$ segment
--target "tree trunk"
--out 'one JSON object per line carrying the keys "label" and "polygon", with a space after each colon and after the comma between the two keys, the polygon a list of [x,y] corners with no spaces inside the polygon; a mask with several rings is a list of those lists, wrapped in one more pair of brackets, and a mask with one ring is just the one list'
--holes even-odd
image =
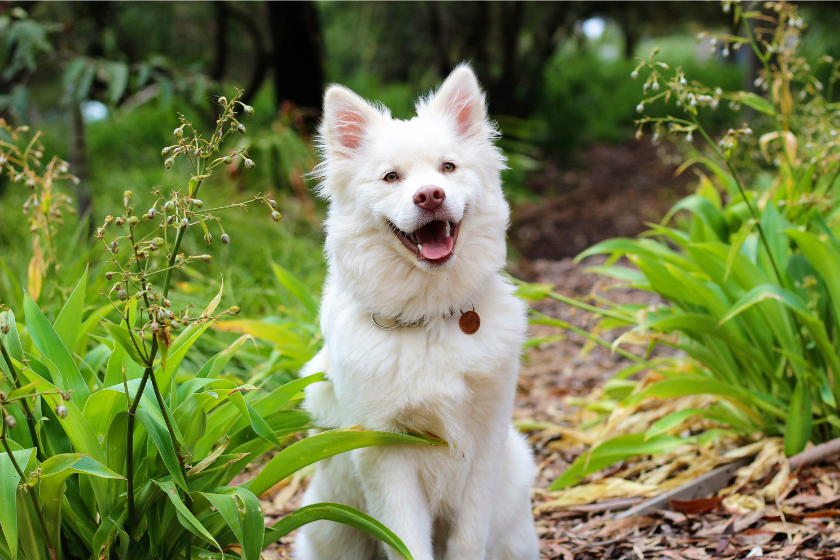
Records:
{"label": "tree trunk", "polygon": [[92,237],[95,229],[93,210],[92,190],[90,185],[87,152],[85,136],[85,127],[80,102],[71,102],[70,109],[72,124],[72,132],[69,161],[71,173],[76,176],[79,180],[75,187],[75,195],[79,219],[88,221],[88,235]]}
{"label": "tree trunk", "polygon": [[324,83],[324,68],[320,29],[315,4],[311,1],[299,2],[268,2],[269,22],[273,44],[273,63],[275,94],[278,107],[287,101],[291,101],[307,113],[309,124],[314,124],[321,105]]}

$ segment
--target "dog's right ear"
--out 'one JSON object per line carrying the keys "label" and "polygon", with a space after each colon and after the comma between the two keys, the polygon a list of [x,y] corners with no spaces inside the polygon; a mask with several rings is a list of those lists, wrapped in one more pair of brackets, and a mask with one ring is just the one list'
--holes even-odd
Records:
{"label": "dog's right ear", "polygon": [[352,156],[364,143],[366,134],[376,119],[381,118],[381,114],[362,98],[347,88],[339,85],[333,85],[327,90],[324,100],[324,117],[321,126],[321,133],[325,146],[329,151],[348,157]]}

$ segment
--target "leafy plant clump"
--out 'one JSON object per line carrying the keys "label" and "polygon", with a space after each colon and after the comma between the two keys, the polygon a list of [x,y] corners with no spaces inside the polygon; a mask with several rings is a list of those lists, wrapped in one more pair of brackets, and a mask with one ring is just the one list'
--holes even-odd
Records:
{"label": "leafy plant clump", "polygon": [[[246,334],[198,366],[183,383],[174,378],[198,339],[222,316],[239,314],[237,306],[218,311],[222,291],[198,313],[193,304],[175,310],[170,299],[176,272],[212,259],[210,254],[184,254],[184,238],[196,231],[206,242],[237,243],[221,225],[220,212],[261,204],[272,221],[281,219],[275,200],[259,195],[241,203],[209,205],[197,197],[214,170],[238,157],[248,170],[256,166],[243,146],[224,154],[221,147],[230,134],[245,134],[240,116],[254,113],[236,97],[217,99],[222,111],[211,134],[205,137],[182,115],[175,142],[161,151],[165,167],[174,169],[180,157],[189,173],[183,188],[166,193],[154,189],[155,202],[147,209],[137,209],[132,191],[125,191],[120,214],[106,217],[94,236],[104,249],[110,291],[100,294],[108,301],[91,309],[85,300],[88,272],[77,281],[56,317],[49,320],[30,292],[23,295],[25,326],[11,309],[0,305],[0,410],[2,414],[0,461],[0,558],[34,560],[44,558],[238,558],[257,560],[264,548],[301,525],[323,518],[349,524],[382,539],[410,559],[410,553],[394,533],[360,511],[337,504],[313,504],[285,517],[266,529],[258,496],[300,469],[338,453],[373,445],[438,445],[443,442],[421,436],[366,431],[355,428],[328,430],[302,440],[298,436],[313,427],[307,415],[297,408],[301,389],[324,378],[320,373],[279,385],[261,374],[253,378],[260,386],[237,382],[224,375],[225,367],[251,336]],[[0,155],[35,192],[27,207],[46,215],[31,218],[46,229],[36,231],[35,247],[60,248],[62,236],[54,209],[67,198],[51,186],[51,180],[70,176],[66,163],[55,160],[39,173],[42,150],[36,135],[22,151],[17,144],[3,144]],[[240,485],[231,484],[244,468],[275,448],[281,451]]]}
{"label": "leafy plant clump", "polygon": [[[795,52],[804,24],[794,5],[783,2],[764,3],[762,11],[744,9],[739,3],[723,3],[743,29],[743,35],[713,34],[715,48],[750,48],[762,65],[754,85],[763,93],[729,92],[692,81],[681,69],[656,60],[656,51],[631,74],[634,79],[644,78],[645,99],[636,108],[643,113],[650,104],[663,102],[673,110],[671,116],[639,118],[639,133],[652,128],[654,143],[664,134],[707,143],[706,150],[689,159],[682,168],[694,166],[701,180],[696,193],[680,201],[660,224],[655,224],[639,239],[610,239],[583,252],[577,260],[600,254],[610,255],[607,264],[592,270],[623,280],[626,285],[657,293],[669,303],[652,307],[619,304],[597,296],[593,304],[549,294],[594,315],[597,331],[585,334],[591,341],[616,349],[636,363],[607,384],[619,402],[605,423],[653,400],[713,394],[713,404],[696,409],[674,411],[644,432],[624,434],[595,445],[554,482],[553,490],[569,486],[599,468],[636,455],[664,453],[699,439],[677,436],[700,417],[725,428],[719,432],[748,438],[757,433],[783,437],[787,457],[802,451],[806,445],[840,437],[840,357],[840,243],[837,239],[840,213],[836,195],[840,182],[840,154],[837,137],[840,109],[831,99],[840,68],[829,56],[818,61],[831,69],[827,85],[818,80],[810,63]],[[698,121],[699,112],[715,110],[723,103],[754,108],[758,117],[714,141]],[[672,227],[671,220],[680,211],[691,213],[686,227]],[[619,347],[623,342],[648,346],[644,357]],[[667,357],[648,358],[657,345],[680,351]],[[597,334],[627,328],[612,344]],[[532,286],[528,292],[537,299],[550,293]],[[558,324],[552,317],[538,316],[536,322]],[[615,264],[625,256],[637,269]],[[633,374],[648,371],[640,382],[627,379]]]}

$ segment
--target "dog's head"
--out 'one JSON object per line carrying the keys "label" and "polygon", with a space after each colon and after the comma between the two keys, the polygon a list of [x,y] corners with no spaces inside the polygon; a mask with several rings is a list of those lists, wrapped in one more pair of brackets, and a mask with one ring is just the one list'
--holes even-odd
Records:
{"label": "dog's head", "polygon": [[[320,132],[324,160],[318,171],[321,177],[320,193],[331,201],[327,225],[327,251],[332,270],[360,296],[371,295],[380,312],[408,315],[435,313],[438,308],[467,304],[487,276],[504,266],[505,251],[504,235],[508,219],[508,207],[502,195],[499,175],[505,160],[493,143],[498,133],[487,119],[484,96],[470,67],[463,65],[455,69],[436,93],[417,102],[417,116],[407,121],[393,119],[386,108],[370,104],[345,87],[331,86],[324,97],[324,117]],[[417,311],[405,308],[407,299],[415,302]]]}

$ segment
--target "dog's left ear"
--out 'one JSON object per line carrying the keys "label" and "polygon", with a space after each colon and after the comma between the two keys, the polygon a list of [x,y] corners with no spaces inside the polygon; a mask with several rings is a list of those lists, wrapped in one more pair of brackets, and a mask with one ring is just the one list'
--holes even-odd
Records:
{"label": "dog's left ear", "polygon": [[473,136],[482,132],[486,118],[485,96],[481,90],[474,72],[467,64],[462,64],[452,72],[431,100],[422,108],[420,112],[433,111],[448,116],[453,120],[457,133],[462,136]]}

